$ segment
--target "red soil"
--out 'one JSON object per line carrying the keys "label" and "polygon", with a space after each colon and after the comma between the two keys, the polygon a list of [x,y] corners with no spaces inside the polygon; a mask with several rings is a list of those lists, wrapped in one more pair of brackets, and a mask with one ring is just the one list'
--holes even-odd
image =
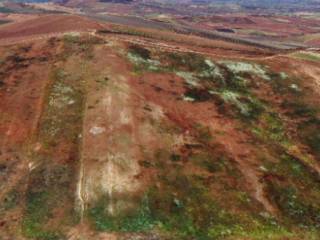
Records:
{"label": "red soil", "polygon": [[102,25],[96,22],[83,17],[72,15],[44,15],[37,18],[32,19],[21,22],[9,24],[0,27],[0,39],[16,37],[21,37],[34,35],[39,34],[44,34],[61,32],[76,31],[85,31],[99,29],[103,29]]}
{"label": "red soil", "polygon": [[[233,14],[229,14],[229,15],[209,17],[210,18],[201,18],[198,22],[194,23],[197,27],[202,28],[208,29],[227,28],[243,30],[262,31],[262,32],[271,33],[281,36],[296,36],[311,33],[315,33],[319,30],[314,30],[320,26],[319,21],[312,19],[304,19],[296,17],[282,17],[262,16],[240,15]],[[189,18],[186,21],[187,24],[191,22]]]}
{"label": "red soil", "polygon": [[48,65],[32,58],[39,53],[44,59],[49,52],[38,53],[39,48],[32,53],[24,53],[22,62],[19,64],[16,63],[17,59],[16,60],[12,54],[12,60],[6,61],[6,73],[5,87],[0,89],[0,96],[1,100],[0,109],[1,114],[0,123],[0,134],[1,138],[0,143],[1,147],[10,147],[15,143],[20,144],[28,139],[37,126],[38,119],[41,111],[42,99],[48,73]]}

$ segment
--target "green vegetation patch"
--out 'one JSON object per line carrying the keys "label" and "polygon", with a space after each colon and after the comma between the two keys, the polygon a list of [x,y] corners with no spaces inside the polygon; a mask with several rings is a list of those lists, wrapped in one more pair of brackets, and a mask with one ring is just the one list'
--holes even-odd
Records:
{"label": "green vegetation patch", "polygon": [[218,67],[209,59],[207,59],[203,56],[198,54],[190,53],[176,53],[172,52],[170,53],[161,53],[160,57],[164,65],[167,67],[177,71],[177,70],[191,72],[198,74],[202,74],[204,77],[208,75],[210,78],[214,75],[220,76],[221,74]]}
{"label": "green vegetation patch", "polygon": [[151,213],[149,207],[148,198],[146,195],[142,200],[138,209],[128,212],[115,216],[109,214],[107,208],[108,210],[108,198],[103,198],[95,204],[95,206],[88,210],[88,214],[89,218],[93,223],[95,227],[98,231],[133,232],[146,232],[150,231],[153,227],[154,223],[154,219],[152,218]]}
{"label": "green vegetation patch", "polygon": [[320,184],[318,176],[314,173],[313,173],[297,159],[287,154],[283,154],[277,163],[272,163],[270,162],[265,164],[267,171],[265,181],[270,197],[280,209],[287,223],[292,223],[304,228],[320,228]]}
{"label": "green vegetation patch", "polygon": [[244,117],[247,119],[255,119],[264,111],[264,107],[262,103],[257,99],[253,97],[239,94],[239,93],[234,92],[232,91],[226,90],[221,92],[215,93],[213,94],[218,94],[224,101],[225,102],[230,104],[235,107],[242,117]]}
{"label": "green vegetation patch", "polygon": [[270,80],[270,77],[266,69],[261,66],[261,65],[254,63],[243,62],[225,61],[220,61],[219,63],[224,65],[225,66],[232,72],[235,74],[243,73],[247,73],[254,74],[260,77],[265,80]]}
{"label": "green vegetation patch", "polygon": [[320,126],[319,109],[315,107],[311,106],[305,102],[303,94],[302,96],[298,96],[289,98],[283,102],[282,107],[287,110],[286,115],[293,119],[297,122],[298,137],[300,141],[310,147],[311,151],[316,157],[320,157]]}
{"label": "green vegetation patch", "polygon": [[[51,73],[50,80],[47,91],[47,96],[43,113],[39,126],[39,130],[35,140],[43,145],[39,152],[29,154],[35,165],[34,169],[30,172],[28,186],[26,194],[26,207],[22,221],[22,232],[25,237],[32,239],[48,240],[65,239],[61,234],[63,226],[75,224],[77,216],[73,209],[72,203],[74,200],[74,190],[73,185],[74,173],[74,169],[78,155],[79,134],[81,132],[84,103],[84,88],[82,78],[78,75],[71,75],[61,68],[54,68]],[[55,216],[55,212],[59,212],[59,216]]]}
{"label": "green vegetation patch", "polygon": [[222,111],[230,105],[240,116],[253,119],[257,117],[264,109],[263,105],[250,91],[251,82],[254,81],[252,74],[256,74],[265,79],[267,78],[267,72],[259,65],[255,64],[243,63],[243,65],[237,63],[227,62],[215,63],[208,59],[200,55],[192,54],[183,54],[171,53],[167,56],[163,57],[169,65],[168,69],[172,69],[176,74],[184,79],[187,85],[183,100],[194,102],[199,101],[215,101],[216,104],[223,108]]}
{"label": "green vegetation patch", "polygon": [[320,54],[309,52],[297,52],[299,53],[294,53],[293,56],[297,58],[299,58],[305,60],[316,62],[320,62]]}
{"label": "green vegetation patch", "polygon": [[[47,224],[53,216],[53,211],[62,205],[66,196],[70,197],[69,188],[71,181],[71,174],[69,169],[62,165],[51,165],[50,163],[46,163],[44,167],[40,167],[36,169],[31,173],[26,196],[26,209],[22,221],[22,233],[28,238],[43,240],[54,240],[63,238],[59,230],[59,226],[47,226]],[[72,202],[72,197],[68,200]]]}
{"label": "green vegetation patch", "polygon": [[[255,239],[279,239],[296,236],[296,232],[318,231],[320,218],[319,212],[320,200],[319,179],[301,161],[288,154],[289,147],[296,141],[306,144],[315,155],[319,152],[320,142],[318,110],[306,103],[303,85],[298,78],[292,77],[283,72],[275,73],[260,64],[245,62],[224,61],[214,62],[201,55],[180,53],[162,53],[146,52],[140,49],[134,53],[145,61],[157,61],[157,68],[167,72],[173,72],[185,81],[185,91],[183,100],[193,102],[203,102],[212,101],[223,114],[238,118],[244,123],[243,125],[252,131],[266,151],[273,157],[275,161],[266,160],[263,169],[265,176],[260,180],[266,184],[267,197],[281,210],[279,221],[264,212],[255,201],[249,196],[241,182],[241,175],[230,158],[215,150],[213,146],[208,146],[214,139],[209,130],[202,126],[193,126],[193,135],[201,145],[188,146],[187,150],[171,152],[163,149],[155,154],[155,162],[145,161],[143,166],[157,170],[157,185],[152,188],[148,194],[148,199],[153,228],[169,235],[171,239],[235,239],[239,236]],[[256,93],[255,89],[264,84],[271,85],[274,94],[282,95],[284,101],[278,106],[274,106]],[[289,135],[289,124],[296,126],[298,139]],[[187,171],[185,166],[192,170],[193,174]],[[280,112],[279,107],[286,111]],[[149,71],[147,67],[142,71]],[[287,121],[293,119],[294,123]]]}
{"label": "green vegetation patch", "polygon": [[280,117],[277,113],[273,112],[269,112],[265,111],[261,116],[259,120],[260,124],[260,126],[255,127],[254,126],[253,131],[258,137],[266,142],[281,144],[281,143],[286,144],[287,142],[287,138],[284,125]]}
{"label": "green vegetation patch", "polygon": [[101,39],[90,35],[72,34],[65,34],[63,38],[64,48],[63,59],[67,58],[73,54],[77,53],[82,55],[85,59],[89,60],[93,58],[94,56],[93,49],[94,51],[94,46],[98,44],[102,44],[105,42]]}
{"label": "green vegetation patch", "polygon": [[276,184],[270,184],[269,187],[271,195],[273,199],[281,210],[288,218],[288,220],[292,221],[300,225],[300,227],[313,227],[320,228],[320,210],[319,205],[315,205],[315,203],[308,201],[301,195],[297,189],[291,186],[289,187],[287,186],[283,187]]}
{"label": "green vegetation patch", "polygon": [[275,93],[284,94],[291,94],[295,96],[301,96],[302,94],[302,90],[300,87],[300,83],[298,78],[289,76],[286,73],[282,72],[278,73],[276,72],[272,72],[271,71],[270,76],[272,80],[270,83]]}
{"label": "green vegetation patch", "polygon": [[160,62],[156,60],[152,60],[151,57],[151,52],[148,50],[144,48],[137,45],[131,45],[129,49],[127,56],[130,61],[134,64],[134,70],[136,73],[140,73],[147,70],[148,71],[159,71],[161,70],[160,66]]}
{"label": "green vegetation patch", "polygon": [[40,138],[43,140],[47,147],[54,147],[62,140],[69,140],[72,142],[77,142],[79,133],[81,128],[84,96],[83,88],[81,85],[81,79],[75,78],[67,73],[62,69],[54,69],[51,77],[53,82],[49,92],[47,107],[42,118],[40,133]]}
{"label": "green vegetation patch", "polygon": [[151,53],[148,49],[141,47],[138,45],[131,45],[129,48],[129,53],[131,53],[133,55],[139,56],[141,58],[146,59],[150,59],[151,57]]}
{"label": "green vegetation patch", "polygon": [[258,64],[242,62],[222,61],[216,63],[202,55],[190,53],[167,53],[167,52],[156,54],[142,47],[136,46],[129,47],[128,57],[131,62],[134,63],[135,69],[141,73],[141,71],[154,71],[173,72],[178,76],[185,80],[185,92],[181,99],[191,102],[198,102],[211,101],[218,105],[222,112],[226,113],[231,112],[235,116],[239,116],[244,120],[256,119],[264,110],[264,104],[251,92],[251,87],[256,84],[256,76],[266,80],[270,80],[269,71],[264,67]]}
{"label": "green vegetation patch", "polygon": [[19,192],[17,190],[13,189],[7,193],[6,194],[3,199],[1,203],[0,204],[0,213],[1,211],[2,210],[9,210],[14,208],[18,205],[20,198],[21,197]]}
{"label": "green vegetation patch", "polygon": [[[313,154],[318,158],[320,157],[320,129],[319,108],[313,104],[308,102],[309,96],[313,96],[313,93],[308,88],[304,88],[302,80],[296,77],[292,77],[287,75],[282,72],[278,73],[270,73],[272,81],[268,81],[273,89],[274,93],[280,95],[284,99],[280,105],[283,111],[283,115],[288,118],[294,121],[297,133],[297,137],[294,140],[298,141],[308,146]],[[257,129],[256,133],[264,135],[269,133]],[[277,136],[283,139],[284,141],[284,138],[280,136]],[[276,136],[273,134],[272,139]],[[283,141],[280,143],[284,143]]]}
{"label": "green vegetation patch", "polygon": [[[261,227],[258,223],[268,221],[254,213],[260,208],[242,188],[242,175],[237,168],[232,160],[226,156],[222,146],[211,146],[208,148],[207,144],[214,139],[211,135],[207,128],[197,124],[194,130],[199,133],[195,135],[196,139],[202,144],[198,145],[186,146],[188,150],[190,154],[180,154],[177,152],[171,153],[164,149],[159,149],[155,155],[154,164],[147,166],[154,168],[158,171],[157,184],[151,188],[148,194],[150,212],[155,223],[153,228],[173,239],[222,239],[233,236],[238,236],[246,232]],[[277,231],[276,226],[273,231]],[[184,152],[187,150],[180,150]]]}

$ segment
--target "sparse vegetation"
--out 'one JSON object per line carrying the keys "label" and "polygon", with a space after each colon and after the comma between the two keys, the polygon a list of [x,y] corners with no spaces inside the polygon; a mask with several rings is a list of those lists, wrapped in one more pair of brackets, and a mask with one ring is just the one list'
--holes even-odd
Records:
{"label": "sparse vegetation", "polygon": [[[4,51],[0,75],[1,108],[0,127],[0,179],[20,179],[24,184],[0,184],[5,194],[1,194],[0,215],[9,218],[0,221],[0,240],[4,231],[10,238],[12,231],[17,231],[17,238],[41,240],[62,240],[74,237],[84,239],[105,237],[114,234],[121,239],[149,239],[196,240],[284,240],[317,240],[320,232],[320,193],[319,178],[313,164],[318,161],[320,149],[320,132],[319,109],[311,88],[291,72],[273,72],[271,68],[262,63],[276,59],[269,51],[251,50],[244,45],[239,50],[217,44],[217,59],[199,54],[184,52],[188,45],[167,47],[173,52],[158,51],[155,46],[142,39],[143,45],[134,44],[123,50],[130,40],[117,45],[116,40],[128,37],[124,34],[118,38],[114,33],[107,43],[91,34],[72,33],[35,44],[23,44]],[[262,64],[247,60],[220,60],[224,50],[235,59],[259,59]],[[31,71],[42,69],[46,73],[51,70],[49,79],[42,79]],[[154,38],[153,34],[130,29],[126,33]],[[16,84],[26,80],[36,84],[26,90]],[[126,59],[132,63],[134,74],[120,64]],[[266,203],[270,202],[276,213],[266,211]],[[77,179],[85,188],[76,192]],[[108,161],[115,163],[102,168],[100,164]],[[129,181],[121,176],[130,171]],[[14,155],[23,156],[22,165]],[[80,167],[82,159],[87,159],[86,165]],[[84,210],[78,206],[79,201],[83,201]],[[190,51],[205,51],[194,47]],[[21,99],[29,103],[20,106]],[[99,171],[93,172],[94,163]],[[247,55],[240,58],[242,51]]]}
{"label": "sparse vegetation", "polygon": [[142,58],[147,60],[150,59],[151,52],[148,50],[138,45],[131,45],[129,48],[129,53],[134,54],[132,55],[136,55]]}
{"label": "sparse vegetation", "polygon": [[297,97],[292,97],[285,101],[282,105],[283,109],[287,109],[287,115],[294,119],[298,122],[297,127],[300,140],[305,144],[310,147],[311,151],[318,157],[320,156],[320,146],[319,142],[320,136],[320,122],[318,109],[306,103],[303,96],[295,96]]}
{"label": "sparse vegetation", "polygon": [[65,50],[63,54],[63,58],[65,59],[69,57],[70,55],[75,54],[82,54],[84,58],[85,59],[89,60],[93,58],[94,57],[93,50],[95,45],[104,43],[104,41],[99,38],[91,36],[76,34],[72,35],[73,34],[68,34],[63,37],[64,46]]}
{"label": "sparse vegetation", "polygon": [[293,187],[282,187],[274,183],[270,187],[270,192],[273,199],[277,204],[283,213],[292,221],[298,223],[302,227],[314,227],[319,228],[320,224],[320,208],[313,203],[308,202],[299,195],[297,190]]}
{"label": "sparse vegetation", "polygon": [[[277,163],[266,162],[266,167],[267,171],[264,180],[267,186],[268,193],[270,197],[280,209],[287,225],[294,224],[298,224],[299,227],[306,228],[320,228],[320,218],[319,198],[320,194],[318,177],[297,159],[287,154],[282,154]],[[308,192],[304,190],[308,188]]]}
{"label": "sparse vegetation", "polygon": [[310,61],[316,62],[320,62],[320,54],[309,52],[301,52],[293,54],[294,57],[299,58]]}
{"label": "sparse vegetation", "polygon": [[22,221],[22,229],[23,233],[27,238],[43,240],[54,240],[62,238],[61,234],[51,226],[48,228],[46,224],[52,218],[53,210],[61,204],[67,195],[69,190],[68,187],[70,183],[70,174],[65,166],[53,166],[47,163],[47,165],[43,168],[39,168],[32,173],[30,179],[29,186],[26,197],[26,209]]}
{"label": "sparse vegetation", "polygon": [[134,48],[134,52],[144,52],[144,56],[148,59],[143,59],[142,55],[138,53],[135,59],[131,56],[133,50],[129,50],[129,59],[135,64],[135,68],[143,67],[139,70],[152,70],[152,68],[163,71],[172,71],[178,76],[184,79],[187,85],[183,100],[193,102],[214,101],[217,105],[217,99],[221,108],[225,108],[229,105],[234,108],[236,113],[238,113],[247,120],[250,119],[255,119],[263,112],[264,108],[263,104],[249,91],[249,83],[252,78],[251,73],[265,80],[271,80],[266,70],[259,65],[255,64],[232,62],[222,62],[216,64],[200,55],[195,54],[161,53],[156,60],[152,60],[150,51],[145,52],[140,46],[139,51]]}
{"label": "sparse vegetation", "polygon": [[[0,20],[0,25],[5,24],[10,22],[11,21],[5,20]],[[1,13],[1,9],[0,7],[0,11]]]}
{"label": "sparse vegetation", "polygon": [[[47,95],[44,110],[40,120],[38,133],[36,137],[36,141],[41,143],[43,147],[40,152],[31,152],[30,154],[36,166],[34,170],[30,173],[26,197],[26,207],[22,221],[22,232],[24,236],[31,239],[48,240],[59,240],[64,239],[61,229],[61,225],[71,225],[75,223],[76,215],[73,209],[73,206],[68,203],[73,201],[73,195],[72,181],[75,173],[72,172],[78,156],[79,133],[82,125],[82,115],[84,95],[83,88],[83,82],[79,76],[71,75],[61,68],[56,67],[52,71],[50,77],[50,83],[47,89]],[[63,146],[68,155],[63,157],[64,152],[58,157],[67,163],[61,164],[57,164],[56,150]],[[59,221],[54,224],[49,226],[50,221],[56,217],[54,211],[60,211]]]}
{"label": "sparse vegetation", "polygon": [[265,80],[270,80],[269,74],[267,72],[263,67],[259,65],[254,63],[240,62],[224,61],[220,61],[220,65],[221,64],[227,67],[231,72],[235,74],[244,73],[254,74],[260,77]]}
{"label": "sparse vegetation", "polygon": [[16,207],[20,199],[20,194],[17,190],[13,189],[14,190],[9,191],[5,196],[2,203],[0,203],[0,212],[3,208],[4,211],[12,209]]}
{"label": "sparse vegetation", "polygon": [[52,74],[53,83],[48,98],[48,107],[44,115],[40,134],[48,147],[57,145],[61,138],[68,139],[72,142],[76,142],[78,138],[78,134],[82,119],[83,99],[83,93],[80,81],[80,79],[73,79],[62,69],[55,69]]}
{"label": "sparse vegetation", "polygon": [[119,216],[113,216],[108,214],[107,210],[108,202],[108,198],[103,198],[90,209],[89,208],[88,214],[89,218],[93,221],[95,228],[100,231],[133,232],[146,232],[151,230],[154,224],[154,220],[151,215],[147,196],[142,199],[142,200],[138,209],[132,210],[128,213],[124,214],[120,214]]}
{"label": "sparse vegetation", "polygon": [[134,45],[130,46],[129,51],[127,55],[128,59],[134,64],[134,70],[136,73],[140,73],[147,70],[148,71],[152,71],[156,72],[161,70],[159,61],[151,59],[151,52],[148,50],[144,48],[137,45]]}
{"label": "sparse vegetation", "polygon": [[204,126],[201,124],[196,123],[194,127],[196,131],[197,135],[198,138],[200,142],[202,142],[209,143],[212,139],[213,141],[213,137],[210,131],[210,128],[206,126]]}
{"label": "sparse vegetation", "polygon": [[261,127],[256,127],[252,130],[256,135],[265,141],[268,142],[268,141],[273,143],[275,142],[278,144],[284,143],[284,145],[287,141],[287,138],[285,134],[285,130],[281,118],[276,113],[272,112],[265,112],[265,113],[261,115],[260,119]]}
{"label": "sparse vegetation", "polygon": [[[230,194],[228,185],[231,177],[239,178],[241,174],[233,167],[231,160],[220,155],[215,156],[202,149],[191,155],[188,161],[195,167],[201,167],[213,175],[209,178],[199,175],[189,175],[184,172],[183,167],[173,166],[164,160],[167,155],[160,154],[156,156],[161,162],[160,180],[162,184],[151,189],[149,195],[150,210],[155,222],[154,227],[170,237],[172,239],[188,239],[192,238],[199,239],[223,239],[234,236],[245,236],[247,232],[259,232],[259,235],[267,232],[283,236],[286,232],[271,219],[269,220],[259,217],[251,219],[252,218],[240,214],[234,215],[231,210],[224,209],[225,200],[229,204],[234,201],[237,206],[239,203],[239,196],[242,196],[242,208],[249,207],[248,203],[252,203],[250,197],[245,193],[241,191],[237,191],[235,186],[230,186],[230,189],[234,189],[234,193]],[[225,189],[220,189],[219,196],[211,196],[212,192],[215,187],[215,181],[219,181],[219,184],[225,184]],[[180,157],[180,161],[184,162],[187,160]]]}

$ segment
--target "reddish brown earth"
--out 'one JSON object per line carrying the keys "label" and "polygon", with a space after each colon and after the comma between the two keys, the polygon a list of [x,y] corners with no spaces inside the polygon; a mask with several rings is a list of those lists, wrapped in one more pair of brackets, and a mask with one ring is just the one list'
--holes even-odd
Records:
{"label": "reddish brown earth", "polygon": [[[285,17],[259,16],[241,15],[231,14],[229,15],[227,14],[223,16],[203,17],[203,19],[200,17],[195,26],[204,27],[210,29],[222,28],[222,27],[234,29],[236,32],[237,29],[248,30],[264,31],[267,33],[275,34],[279,36],[297,36],[305,34],[315,33],[317,32],[316,28],[319,27],[319,22],[315,19],[305,19],[294,17]],[[188,18],[186,23],[190,22]]]}
{"label": "reddish brown earth", "polygon": [[[291,223],[267,187],[268,180],[288,184],[287,175],[268,173],[262,168],[266,162],[276,164],[281,156],[277,152],[281,145],[259,139],[253,135],[250,124],[233,115],[233,108],[228,103],[222,111],[220,105],[206,93],[206,100],[190,102],[183,99],[188,83],[172,71],[151,71],[144,69],[137,71],[128,56],[131,46],[138,46],[156,56],[163,54],[181,56],[188,54],[217,62],[224,59],[242,62],[253,62],[267,66],[271,72],[286,72],[290,79],[301,79],[299,87],[309,93],[303,99],[311,106],[319,106],[319,64],[292,58],[288,55],[239,44],[207,40],[196,37],[140,29],[146,36],[123,34],[98,34],[97,30],[106,29],[105,25],[78,16],[62,15],[48,15],[0,27],[0,43],[6,43],[0,49],[0,79],[4,81],[0,88],[0,151],[1,181],[0,202],[4,202],[11,189],[20,194],[15,206],[1,213],[5,220],[0,223],[0,237],[7,239],[41,239],[42,232],[55,231],[71,240],[84,239],[125,239],[131,236],[144,239],[153,239],[153,234],[160,239],[170,239],[171,233],[146,232],[138,233],[98,233],[90,211],[103,199],[107,199],[102,213],[110,214],[110,218],[126,211],[139,208],[139,200],[152,187],[160,193],[168,191],[169,195],[155,203],[161,207],[173,195],[175,205],[181,205],[180,201],[191,202],[201,197],[201,188],[208,188],[207,196],[218,201],[223,211],[230,211],[245,222],[243,231],[249,233],[257,215],[264,214],[280,222],[289,221],[293,235],[276,231],[275,239],[308,239],[314,232],[299,228],[296,223]],[[281,104],[293,96],[273,90],[271,83],[247,73],[244,77],[254,81],[252,90],[256,97],[268,103],[268,107],[280,115],[293,147],[281,152],[293,157],[314,174],[319,174],[319,160],[306,144],[299,140],[297,124],[301,119],[290,119]],[[205,153],[213,166],[221,155],[228,160],[225,164],[234,172],[212,172],[195,162],[200,160],[192,157]],[[199,181],[204,184],[184,196],[180,192]],[[174,188],[169,184],[181,183],[181,176],[196,180]],[[40,201],[30,213],[33,193]],[[43,191],[49,195],[48,203],[36,194]],[[42,219],[43,204],[52,211]],[[196,222],[204,220],[207,209],[201,208],[202,214]],[[256,239],[253,234],[249,238],[238,235],[231,239]],[[238,24],[249,23],[237,18],[231,22]],[[264,122],[257,120],[254,127],[263,127]],[[198,208],[211,204],[195,202]],[[310,193],[312,199],[316,199],[318,192]],[[30,221],[40,225],[40,230],[32,225]],[[194,214],[194,206],[187,209]],[[244,204],[243,196],[250,201]]]}
{"label": "reddish brown earth", "polygon": [[320,38],[316,38],[318,39],[314,39],[310,41],[308,41],[308,43],[315,47],[320,47]]}
{"label": "reddish brown earth", "polygon": [[19,22],[6,25],[0,27],[0,39],[10,38],[17,37],[27,37],[32,35],[43,34],[58,33],[62,32],[81,31],[89,31],[93,30],[102,29],[102,25],[98,23],[80,16],[68,15],[46,15],[35,18],[25,21],[19,21]]}

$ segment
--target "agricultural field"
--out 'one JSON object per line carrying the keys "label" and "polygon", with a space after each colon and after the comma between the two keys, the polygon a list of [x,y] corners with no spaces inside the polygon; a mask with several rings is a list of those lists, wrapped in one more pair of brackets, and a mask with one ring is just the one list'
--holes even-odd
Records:
{"label": "agricultural field", "polygon": [[[208,36],[203,34],[188,34],[165,27],[160,29],[147,26],[146,19],[136,21],[137,25],[126,24],[127,18],[118,22],[98,17],[94,13],[79,15],[46,12],[38,15],[25,13],[1,15],[12,22],[0,24],[0,240],[221,240],[318,240],[320,235],[320,54],[316,47],[285,48],[243,40]],[[64,4],[60,10],[81,5],[75,1]],[[130,3],[125,3],[121,8],[130,8]],[[37,12],[45,3],[37,4]]]}

